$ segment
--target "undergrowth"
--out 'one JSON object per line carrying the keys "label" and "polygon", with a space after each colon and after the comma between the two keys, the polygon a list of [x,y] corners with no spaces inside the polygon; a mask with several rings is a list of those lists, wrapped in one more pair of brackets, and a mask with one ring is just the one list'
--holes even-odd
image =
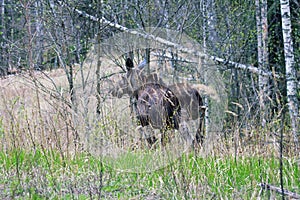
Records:
{"label": "undergrowth", "polygon": [[[59,152],[42,149],[37,149],[33,151],[27,151],[19,149],[15,149],[11,151],[0,151],[0,198],[33,199],[85,199],[89,198],[128,199],[134,198],[141,199],[232,199],[255,199],[261,197],[279,197],[278,194],[262,191],[258,184],[264,182],[274,185],[280,185],[279,170],[278,170],[279,162],[277,158],[243,157],[234,158],[232,157],[196,157],[192,154],[184,155],[173,163],[165,167],[152,172],[144,173],[123,172],[101,162],[101,158],[82,153],[75,155],[62,158]],[[286,188],[295,192],[300,193],[300,172],[299,161],[292,159],[284,159],[284,183]]]}
{"label": "undergrowth", "polygon": [[[261,188],[258,184],[266,183],[279,187],[280,185],[279,130],[284,130],[283,151],[283,184],[284,188],[300,194],[300,167],[299,152],[295,151],[288,128],[283,129],[274,119],[265,129],[257,129],[248,118],[249,125],[246,129],[235,124],[229,124],[232,130],[206,138],[205,144],[198,155],[192,151],[181,155],[156,168],[152,158],[162,158],[157,150],[149,150],[145,155],[145,150],[134,140],[127,140],[128,134],[117,127],[121,121],[116,121],[114,117],[109,115],[113,113],[109,104],[105,105],[110,113],[101,113],[107,115],[99,117],[92,115],[96,104],[79,105],[76,112],[66,105],[64,97],[58,94],[54,95],[47,90],[36,95],[29,86],[22,89],[15,84],[15,91],[10,88],[8,83],[7,87],[2,87],[0,93],[0,199],[259,199],[273,199],[280,198],[279,194]],[[123,154],[110,162],[109,158],[99,157],[89,149],[99,150],[103,147],[101,141],[106,137],[115,142]],[[123,112],[124,103],[127,108],[127,98],[114,107],[122,108],[114,114],[119,115]],[[104,149],[113,155],[117,149]],[[129,116],[125,116],[123,125],[127,125]],[[134,171],[133,169],[152,169]],[[88,96],[89,102],[94,100]]]}

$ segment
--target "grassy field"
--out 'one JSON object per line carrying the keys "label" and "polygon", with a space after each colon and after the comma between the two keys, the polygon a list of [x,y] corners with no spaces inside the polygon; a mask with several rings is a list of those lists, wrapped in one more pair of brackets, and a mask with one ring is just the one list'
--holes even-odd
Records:
{"label": "grassy field", "polygon": [[[205,157],[207,158],[196,157],[192,154],[180,158],[173,163],[161,169],[148,173],[131,173],[123,172],[102,164],[101,159],[84,153],[80,153],[72,156],[62,158],[59,152],[42,149],[32,149],[32,151],[25,151],[20,149],[16,149],[8,152],[0,151],[0,195],[1,199],[8,199],[12,198],[19,199],[111,199],[255,199],[259,198],[266,199],[276,199],[281,197],[274,192],[262,191],[258,184],[264,182],[279,186],[280,184],[279,162],[277,158],[241,157],[236,158],[230,157]],[[285,188],[295,192],[300,192],[300,172],[299,161],[285,158],[283,162],[283,177]]]}
{"label": "grassy field", "polygon": [[[139,141],[133,139],[135,127],[130,127],[125,131],[129,117],[128,98],[118,99],[111,99],[104,97],[100,119],[95,115],[95,85],[92,81],[83,90],[80,84],[81,80],[77,78],[75,82],[76,92],[76,107],[69,107],[66,102],[70,102],[66,78],[63,71],[52,71],[45,74],[39,73],[31,77],[26,75],[6,78],[0,81],[0,199],[260,199],[278,199],[282,197],[274,191],[264,190],[257,184],[264,183],[280,187],[280,170],[278,134],[280,130],[284,130],[283,172],[282,176],[284,188],[293,192],[300,194],[300,167],[299,152],[295,151],[293,146],[290,132],[288,127],[281,129],[278,119],[273,119],[263,131],[255,127],[253,119],[248,119],[249,129],[245,130],[237,124],[230,124],[231,131],[207,136],[203,146],[196,154],[193,150],[179,152],[175,157],[163,157],[159,148],[149,150]],[[104,147],[99,142],[103,136],[107,138],[124,151],[118,152],[117,158],[113,158],[116,148],[104,148],[110,156],[100,156],[96,151]],[[84,75],[90,74],[86,70]],[[108,88],[104,83],[103,88]]]}

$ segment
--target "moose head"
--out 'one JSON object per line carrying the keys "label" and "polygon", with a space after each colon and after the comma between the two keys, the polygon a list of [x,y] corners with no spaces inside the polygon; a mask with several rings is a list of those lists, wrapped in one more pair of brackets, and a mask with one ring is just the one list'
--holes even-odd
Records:
{"label": "moose head", "polygon": [[114,88],[109,92],[114,96],[121,98],[124,94],[128,94],[130,97],[133,93],[133,92],[142,86],[149,83],[158,83],[162,85],[164,85],[163,81],[159,77],[156,73],[152,73],[147,76],[143,74],[143,69],[142,67],[134,68],[134,66],[133,61],[129,58],[127,58],[125,63],[126,67],[126,75],[122,76],[121,80],[114,85]]}

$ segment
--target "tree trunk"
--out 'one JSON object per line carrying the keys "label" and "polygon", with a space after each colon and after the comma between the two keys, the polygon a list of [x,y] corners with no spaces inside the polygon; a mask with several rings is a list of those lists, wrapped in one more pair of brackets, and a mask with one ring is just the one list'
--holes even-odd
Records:
{"label": "tree trunk", "polygon": [[281,13],[282,23],[282,30],[284,45],[285,67],[286,71],[287,91],[287,96],[288,106],[291,123],[292,131],[296,148],[297,149],[299,145],[299,132],[298,128],[299,124],[299,103],[297,97],[297,81],[295,65],[293,45],[292,35],[292,31],[290,13],[290,9],[289,0],[280,0]]}
{"label": "tree trunk", "polygon": [[216,4],[215,0],[206,0],[206,9],[207,27],[208,36],[207,34],[209,45],[206,46],[210,47],[208,48],[214,51],[217,51],[218,46],[217,43],[219,39],[218,38],[218,33],[216,30],[216,17],[217,17],[216,13],[215,4]]}
{"label": "tree trunk", "polygon": [[7,66],[8,66],[7,58],[6,45],[6,32],[5,15],[5,0],[2,0],[0,5],[1,7],[1,11],[0,9],[1,15],[1,27],[0,32],[2,32],[2,42],[1,47],[0,64],[0,76],[5,75],[7,75],[8,70]]}
{"label": "tree trunk", "polygon": [[40,69],[44,70],[43,63],[44,44],[43,37],[44,37],[43,28],[43,24],[42,20],[43,16],[43,6],[42,2],[38,1],[37,0],[34,4],[35,8],[36,33],[36,43],[35,47],[36,55],[36,59],[35,57],[37,67]]}
{"label": "tree trunk", "polygon": [[101,97],[100,99],[101,86],[100,81],[101,77],[100,73],[101,65],[101,38],[100,31],[102,30],[99,30],[99,32],[97,36],[97,54],[98,56],[96,73],[97,83],[96,89],[97,91],[97,105],[96,112],[99,118],[100,116],[101,110],[100,112],[101,104]]}
{"label": "tree trunk", "polygon": [[[256,16],[257,38],[258,60],[258,68],[261,70],[265,72],[269,71],[269,64],[268,55],[269,57],[268,48],[268,31],[267,10],[267,0],[257,0],[255,1],[256,9]],[[261,125],[263,128],[266,124],[268,115],[268,105],[267,101],[268,97],[268,90],[269,78],[265,76],[259,75],[259,101],[261,116],[260,114]]]}
{"label": "tree trunk", "polygon": [[[207,9],[207,1],[205,0],[203,2],[202,8],[203,22],[203,47],[204,53],[206,53],[207,45],[207,19],[206,15]],[[209,101],[208,97],[205,96],[204,101],[204,103],[207,108],[205,112],[204,122],[205,124],[205,134],[207,137],[210,130],[210,118],[209,111],[210,113],[209,106]],[[205,70],[204,79],[205,84],[207,81],[207,74]],[[203,59],[202,60],[203,65],[205,65],[207,60]]]}
{"label": "tree trunk", "polygon": [[[102,27],[100,22],[99,27],[99,28],[97,36],[97,41],[96,39],[97,44],[97,46],[96,44],[98,58],[97,63],[96,75],[97,81],[96,85],[97,95],[96,93],[97,99],[97,103],[96,112],[98,116],[99,117],[100,117],[101,111],[101,100],[100,96],[101,88],[101,82],[100,84],[101,77],[100,73],[101,65],[101,57],[102,59],[101,52],[101,27]],[[99,16],[100,14],[99,18],[102,18],[101,9],[102,4],[101,1],[99,1],[97,6],[99,10],[98,9]]]}
{"label": "tree trunk", "polygon": [[[203,2],[202,8],[203,18],[203,47],[204,53],[207,53],[208,48],[210,50],[216,51],[215,50],[217,46],[218,38],[216,28],[216,15],[215,4],[215,0],[206,0],[204,1]],[[211,115],[209,107],[210,102],[208,97],[204,97],[204,103],[207,108],[205,112],[205,132],[206,136],[208,136],[210,131],[212,131],[214,127],[213,126],[210,121]],[[207,83],[208,79],[207,74],[205,69],[204,76],[204,82]],[[207,64],[205,59],[203,59],[202,62],[205,66]]]}

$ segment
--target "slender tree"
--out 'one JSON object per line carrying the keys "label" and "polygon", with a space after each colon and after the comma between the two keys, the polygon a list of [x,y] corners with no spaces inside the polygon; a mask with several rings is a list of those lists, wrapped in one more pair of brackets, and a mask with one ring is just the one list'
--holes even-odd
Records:
{"label": "slender tree", "polygon": [[2,75],[6,75],[7,73],[7,60],[6,58],[7,54],[5,49],[6,45],[6,36],[5,13],[5,0],[1,0],[0,3],[1,8],[0,11],[0,15],[1,19],[0,23],[0,29],[1,43],[2,43],[0,47],[1,48],[0,63],[0,76]]}
{"label": "slender tree", "polygon": [[[263,71],[269,71],[269,61],[268,56],[269,58],[268,47],[268,29],[267,8],[267,0],[257,0],[255,1],[256,9],[256,18],[257,36],[257,40],[258,62],[258,67]],[[267,97],[269,92],[268,88],[269,78],[265,76],[259,75],[259,100],[260,108],[261,116],[260,114],[261,120],[261,124],[263,127],[266,125],[268,114]]]}
{"label": "slender tree", "polygon": [[[206,53],[207,45],[207,22],[206,17],[207,5],[207,1],[203,1],[202,4],[202,8],[201,6],[202,12],[203,24],[202,29],[203,27],[203,37],[202,35],[204,53]],[[210,129],[209,116],[209,114],[210,110],[208,108],[205,113],[205,133],[207,136]],[[204,100],[206,107],[209,104],[208,99],[206,96]],[[204,79],[205,82],[207,78],[205,73],[204,77],[205,81]],[[203,63],[205,64],[205,59],[203,59]]]}
{"label": "slender tree", "polygon": [[285,66],[286,72],[285,77],[286,75],[287,91],[287,96],[288,106],[291,123],[292,130],[295,144],[297,149],[299,145],[299,129],[298,131],[299,125],[299,103],[297,97],[297,81],[295,65],[294,54],[292,34],[291,17],[290,7],[289,0],[280,0],[281,13],[282,23],[282,30],[284,45]]}

